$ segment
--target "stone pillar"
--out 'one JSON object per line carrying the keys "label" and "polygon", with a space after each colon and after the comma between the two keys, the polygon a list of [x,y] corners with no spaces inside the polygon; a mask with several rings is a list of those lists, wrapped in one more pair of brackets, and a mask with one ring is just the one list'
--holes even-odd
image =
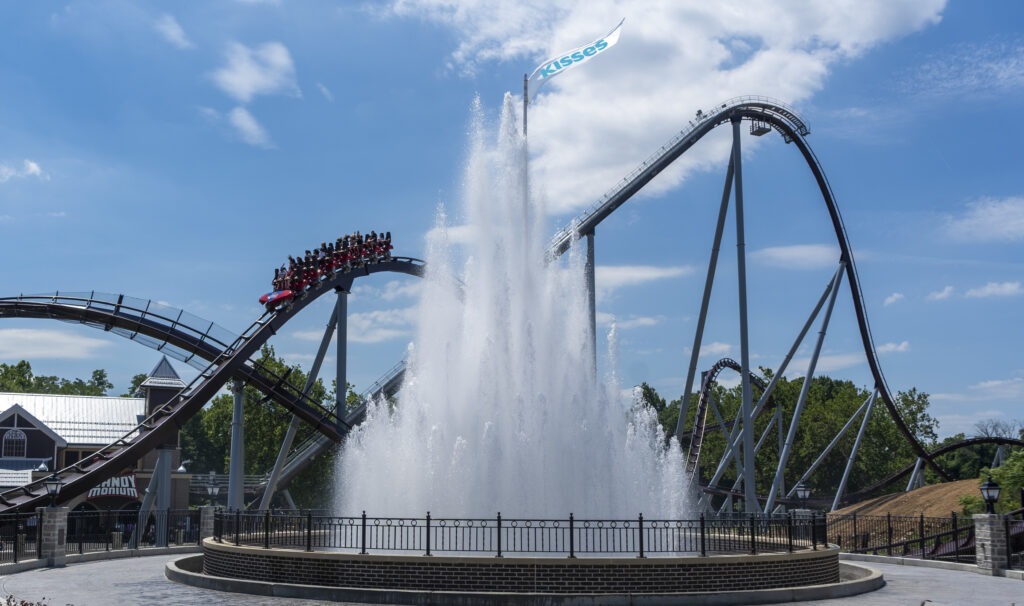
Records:
{"label": "stone pillar", "polygon": [[49,567],[64,567],[66,563],[66,543],[68,507],[46,507],[37,509],[42,527],[41,538],[41,549],[40,558],[46,561]]}
{"label": "stone pillar", "polygon": [[200,506],[200,540],[214,536],[214,513],[216,508],[212,506]]}
{"label": "stone pillar", "polygon": [[1008,568],[1007,546],[1004,520],[1002,515],[994,514],[975,514],[973,518],[975,527],[976,547],[976,561],[980,574],[998,575]]}

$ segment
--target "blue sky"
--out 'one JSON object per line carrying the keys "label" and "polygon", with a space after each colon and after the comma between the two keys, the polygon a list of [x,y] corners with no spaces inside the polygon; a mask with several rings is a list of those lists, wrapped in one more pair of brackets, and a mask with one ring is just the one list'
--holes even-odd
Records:
{"label": "blue sky", "polygon": [[[971,430],[982,419],[1017,420],[1024,387],[1020,310],[1023,293],[1024,192],[1017,149],[1024,127],[1014,116],[1024,103],[1024,5],[1013,1],[757,2],[544,2],[411,0],[367,3],[281,0],[195,3],[73,2],[4,3],[0,8],[0,251],[6,259],[2,294],[96,290],[162,301],[239,331],[256,318],[274,266],[289,255],[352,230],[391,230],[398,255],[421,256],[440,203],[458,224],[470,107],[476,94],[495,120],[505,91],[521,94],[522,75],[553,54],[595,39],[625,16],[621,42],[607,54],[546,84],[530,111],[532,181],[548,206],[552,234],[685,126],[695,112],[740,95],[767,95],[794,106],[812,129],[808,140],[826,170],[846,221],[884,371],[891,388],[927,391],[942,435]],[[618,326],[618,378],[625,388],[647,380],[669,399],[680,396],[725,169],[728,135],[719,128],[598,229],[598,320]],[[812,179],[795,150],[776,135],[743,139],[753,363],[777,366],[835,267],[836,244]],[[0,328],[0,363],[28,359],[37,373],[87,377],[93,368],[107,368],[119,394],[133,374],[153,368],[157,353],[92,329],[50,322],[7,320]],[[364,388],[401,357],[414,331],[415,279],[380,276],[360,283],[350,302],[350,381]],[[735,241],[729,228],[700,365],[739,355],[736,322]],[[818,370],[868,386],[869,378],[846,291],[841,296]],[[277,352],[308,367],[330,308],[324,300],[296,319],[274,342]]]}

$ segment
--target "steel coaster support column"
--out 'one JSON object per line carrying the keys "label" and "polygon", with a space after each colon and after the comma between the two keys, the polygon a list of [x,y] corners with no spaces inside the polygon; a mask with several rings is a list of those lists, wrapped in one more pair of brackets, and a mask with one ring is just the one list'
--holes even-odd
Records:
{"label": "steel coaster support column", "polygon": [[836,277],[826,310],[824,315],[816,344],[810,359],[796,407],[790,424],[784,449],[780,454],[775,477],[770,490],[765,509],[769,512],[773,507],[784,477],[785,468],[795,440],[796,432],[799,426],[799,421],[813,379],[816,366],[828,327],[847,261],[842,260],[836,273]]}
{"label": "steel coaster support column", "polygon": [[[715,400],[709,393],[708,402],[711,409],[720,427],[724,435],[726,433],[725,424],[722,416]],[[733,456],[737,469],[737,482],[741,481],[743,477],[742,473],[743,469],[740,454],[738,451],[733,451]],[[734,489],[738,487],[734,485]]]}
{"label": "steel coaster support column", "polygon": [[232,384],[233,398],[234,396],[231,429],[228,498],[228,509],[241,509],[244,505],[244,427],[243,423],[244,403],[244,383],[238,379],[233,379]]}
{"label": "steel coaster support column", "polygon": [[[134,549],[140,546],[141,538],[146,529],[149,515],[156,501],[157,493],[160,489],[160,484],[163,474],[159,473],[163,461],[168,451],[162,449],[158,451],[158,457],[151,477],[143,497],[138,513],[135,526],[129,539],[129,546]],[[168,459],[167,464],[168,471],[170,466]]]}
{"label": "steel coaster support column", "polygon": [[918,457],[906,487],[905,492],[909,492],[923,484],[921,476],[924,460],[922,457]]}
{"label": "steel coaster support column", "polygon": [[[292,415],[290,423],[266,485],[259,507],[260,512],[267,510],[277,488],[281,473],[291,449],[297,431],[302,421],[298,416]],[[321,366],[334,334],[338,319],[337,303],[329,319],[319,348],[303,388],[303,394],[308,395],[318,376]]]}
{"label": "steel coaster support column", "polygon": [[335,309],[335,323],[337,327],[336,340],[336,408],[335,412],[336,418],[336,425],[339,433],[343,431],[348,389],[347,378],[347,298],[349,293],[349,289],[343,289],[339,287],[336,291],[338,296]]}
{"label": "steel coaster support column", "polygon": [[694,338],[683,396],[680,405],[680,411],[675,430],[676,437],[681,440],[684,428],[693,387],[694,380],[714,281],[721,242],[723,234],[734,175],[734,159],[730,157],[726,178],[723,191],[713,244],[706,277],[701,306]]}
{"label": "steel coaster support column", "polygon": [[831,511],[838,509],[841,500],[845,493],[846,485],[864,434],[866,430],[878,391],[877,386],[869,398],[862,422],[851,451],[832,505]]}
{"label": "steel coaster support column", "polygon": [[173,448],[164,447],[159,449],[157,463],[153,473],[155,477],[159,477],[156,493],[156,506],[155,547],[166,547],[168,542],[168,524],[167,515],[170,508],[171,492],[171,462],[174,450]]}
{"label": "steel coaster support column", "polygon": [[754,474],[755,466],[753,431],[753,411],[752,392],[750,379],[748,325],[746,279],[744,219],[743,205],[742,170],[740,138],[740,117],[732,117],[733,139],[732,161],[734,165],[735,197],[735,212],[737,239],[737,269],[739,289],[739,325],[740,331],[742,402],[741,408],[743,449],[742,450],[745,509],[746,513],[757,513],[761,511],[757,498]]}
{"label": "steel coaster support column", "polygon": [[[758,402],[754,411],[755,418],[761,412],[766,405],[779,380],[784,374],[789,364],[831,293],[836,281],[837,276],[833,275],[808,318]],[[739,447],[741,438],[739,425],[735,424],[731,432],[729,442],[708,485],[714,486],[720,480],[727,466],[727,462],[733,451]],[[706,494],[701,498],[705,505],[711,496]],[[780,442],[779,453],[784,449]]]}
{"label": "steel coaster support column", "polygon": [[596,290],[595,267],[595,232],[591,231],[585,235],[587,248],[586,254],[585,271],[585,276],[588,298],[589,314],[590,342],[592,349],[592,368],[596,378],[597,364],[597,342],[596,319]]}

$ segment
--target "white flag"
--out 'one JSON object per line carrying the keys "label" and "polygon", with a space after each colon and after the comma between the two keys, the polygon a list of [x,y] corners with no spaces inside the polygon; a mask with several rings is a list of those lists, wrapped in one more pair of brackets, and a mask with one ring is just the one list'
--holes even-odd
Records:
{"label": "white flag", "polygon": [[613,46],[618,42],[624,19],[605,36],[591,43],[566,52],[546,61],[537,67],[528,79],[527,95],[529,100],[535,91],[548,80],[570,68],[590,60]]}

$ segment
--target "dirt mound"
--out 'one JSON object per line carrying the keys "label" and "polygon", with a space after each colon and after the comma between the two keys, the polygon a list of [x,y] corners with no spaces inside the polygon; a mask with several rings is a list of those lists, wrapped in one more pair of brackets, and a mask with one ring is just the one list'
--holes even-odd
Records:
{"label": "dirt mound", "polygon": [[959,514],[963,511],[958,499],[963,496],[980,496],[978,479],[970,479],[925,486],[907,493],[903,492],[895,493],[871,499],[837,510],[835,514],[882,515],[888,514],[905,516],[922,514],[926,517],[947,517],[953,512]]}

